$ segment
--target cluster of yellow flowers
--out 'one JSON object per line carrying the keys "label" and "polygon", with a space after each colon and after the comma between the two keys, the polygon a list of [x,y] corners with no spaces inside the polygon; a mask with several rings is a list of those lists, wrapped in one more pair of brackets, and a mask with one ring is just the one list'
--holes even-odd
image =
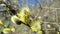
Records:
{"label": "cluster of yellow flowers", "polygon": [[23,7],[19,13],[16,13],[18,14],[11,17],[11,21],[14,23],[19,24],[22,22],[26,24],[27,23],[31,20],[29,20],[30,18],[29,19],[30,15],[30,9],[27,7]]}
{"label": "cluster of yellow flowers", "polygon": [[38,34],[42,34],[41,25],[42,24],[39,20],[35,20],[31,22],[30,27],[31,25],[31,29],[33,32],[37,32]]}
{"label": "cluster of yellow flowers", "polygon": [[11,17],[12,22],[18,24],[16,23],[20,24],[23,23],[24,24],[28,24],[33,32],[37,32],[38,34],[42,34],[41,28],[41,24],[40,20],[38,20],[42,17],[38,17],[40,18],[38,19],[36,19],[32,21],[30,21],[30,9],[27,7],[23,7],[19,13],[16,13],[18,14]]}
{"label": "cluster of yellow flowers", "polygon": [[26,24],[28,22],[29,22],[30,13],[30,9],[27,7],[22,7],[21,11],[17,14],[19,16],[20,20],[21,21]]}

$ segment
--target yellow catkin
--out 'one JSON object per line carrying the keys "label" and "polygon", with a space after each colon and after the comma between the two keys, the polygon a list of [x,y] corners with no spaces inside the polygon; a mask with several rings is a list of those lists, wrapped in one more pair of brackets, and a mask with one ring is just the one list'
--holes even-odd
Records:
{"label": "yellow catkin", "polygon": [[1,25],[2,27],[3,23],[0,19],[0,27]]}
{"label": "yellow catkin", "polygon": [[11,29],[9,28],[4,28],[3,31],[3,33],[10,33],[11,31]]}
{"label": "yellow catkin", "polygon": [[15,32],[15,28],[11,28],[11,31],[14,32]]}

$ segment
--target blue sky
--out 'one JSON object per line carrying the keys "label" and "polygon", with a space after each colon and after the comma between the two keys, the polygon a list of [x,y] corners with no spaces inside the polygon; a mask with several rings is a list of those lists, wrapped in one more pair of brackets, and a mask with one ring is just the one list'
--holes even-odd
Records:
{"label": "blue sky", "polygon": [[[35,5],[35,3],[38,3],[34,0],[26,0],[26,5],[32,5],[30,6]],[[24,5],[22,1],[20,0],[19,1],[19,5],[22,6]],[[42,2],[42,0],[36,0],[41,4]],[[28,3],[28,1],[29,1],[29,2]]]}
{"label": "blue sky", "polygon": [[[26,1],[26,5],[28,5],[32,7],[34,4],[35,6],[35,2],[36,4],[39,3],[40,4],[44,1],[42,0],[26,0],[25,3]],[[23,6],[25,4],[20,0],[19,1],[19,6]],[[50,3],[51,0],[44,0],[47,2],[45,3]],[[28,1],[29,1],[29,2],[28,3]],[[37,3],[37,1],[38,1],[38,2]]]}

